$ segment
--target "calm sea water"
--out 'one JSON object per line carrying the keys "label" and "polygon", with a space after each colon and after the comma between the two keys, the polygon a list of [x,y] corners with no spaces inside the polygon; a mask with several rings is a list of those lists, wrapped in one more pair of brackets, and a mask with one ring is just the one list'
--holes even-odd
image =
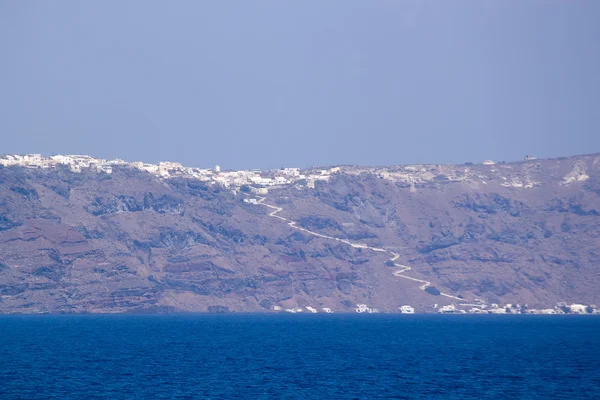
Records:
{"label": "calm sea water", "polygon": [[329,399],[412,398],[497,399],[600,398],[600,318],[591,316],[447,316],[326,315],[173,315],[165,316],[0,316],[0,399],[24,398],[99,398],[172,399],[217,398]]}

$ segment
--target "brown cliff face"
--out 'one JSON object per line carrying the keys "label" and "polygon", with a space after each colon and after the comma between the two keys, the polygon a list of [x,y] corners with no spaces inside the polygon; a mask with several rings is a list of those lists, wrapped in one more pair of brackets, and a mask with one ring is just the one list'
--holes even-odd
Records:
{"label": "brown cliff face", "polygon": [[[490,303],[526,303],[532,306],[553,306],[556,301],[600,304],[600,154],[559,159],[492,165],[428,166],[376,168],[344,167],[327,182],[317,182],[314,189],[291,186],[271,190],[262,204],[248,204],[242,200],[255,197],[190,179],[161,179],[129,168],[116,168],[112,175],[87,171],[76,173],[60,168],[44,170],[15,167],[0,168],[0,313],[160,312],[165,311],[272,311],[274,306],[329,308],[335,311],[352,311],[358,302],[387,311],[397,311],[398,306],[411,303],[419,312],[432,311],[432,304],[447,304],[457,300],[435,294],[440,292],[468,299],[480,298]],[[426,292],[421,282],[393,275],[399,264],[412,267],[402,275],[431,283]],[[351,246],[347,243],[363,244],[386,251]],[[294,227],[299,227],[337,240],[328,239]],[[293,226],[276,215],[297,222]],[[390,263],[391,252],[400,256]]]}

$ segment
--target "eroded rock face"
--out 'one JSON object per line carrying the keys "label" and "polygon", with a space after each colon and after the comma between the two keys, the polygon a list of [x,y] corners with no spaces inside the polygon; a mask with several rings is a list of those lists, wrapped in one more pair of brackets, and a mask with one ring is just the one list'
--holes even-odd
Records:
{"label": "eroded rock face", "polygon": [[[599,304],[600,292],[597,269],[600,264],[600,156],[592,155],[560,159],[496,165],[391,167],[387,169],[344,167],[327,182],[317,182],[314,189],[289,187],[271,189],[264,203],[284,208],[278,215],[297,222],[297,227],[323,235],[319,237],[272,216],[264,205],[243,203],[252,194],[234,193],[217,185],[186,179],[163,180],[148,174],[116,168],[111,176],[83,171],[0,168],[0,313],[148,312],[192,311],[199,312],[273,311],[273,307],[328,307],[335,311],[351,311],[358,302],[389,312],[406,303],[417,307],[417,311],[429,311],[434,303],[453,302],[439,292],[491,302],[552,306],[557,301]],[[427,288],[415,281],[395,277],[396,263],[413,268],[404,274],[431,283]],[[394,263],[390,261],[390,253],[347,244],[359,243],[400,254]]]}

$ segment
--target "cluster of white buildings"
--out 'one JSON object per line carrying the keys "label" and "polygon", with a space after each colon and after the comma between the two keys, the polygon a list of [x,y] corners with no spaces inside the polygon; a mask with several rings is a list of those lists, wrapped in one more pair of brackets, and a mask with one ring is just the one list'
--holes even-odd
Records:
{"label": "cluster of white buildings", "polygon": [[255,194],[266,194],[268,187],[294,184],[303,186],[314,187],[316,181],[328,181],[333,173],[339,172],[340,168],[320,169],[304,173],[298,168],[286,168],[268,171],[254,170],[222,171],[218,165],[213,169],[205,169],[189,167],[184,167],[181,163],[173,162],[161,162],[157,164],[152,164],[140,162],[128,162],[119,159],[109,160],[95,158],[84,155],[57,155],[46,157],[39,154],[28,154],[26,155],[8,155],[0,156],[0,165],[7,167],[15,165],[27,168],[54,168],[61,165],[69,167],[72,172],[80,172],[84,169],[91,169],[100,172],[111,174],[116,166],[126,167],[138,169],[164,179],[174,177],[191,178],[218,184],[228,188],[237,189],[245,185],[250,186],[260,192]]}
{"label": "cluster of white buildings", "polygon": [[[303,308],[301,307],[291,308],[287,308],[287,309],[277,305],[274,305],[273,308],[274,311],[284,311],[290,313],[300,313],[304,312],[304,309],[311,313],[319,313],[318,309],[310,306],[307,306]],[[333,311],[329,308],[321,308],[322,312],[327,313],[333,313]]]}
{"label": "cluster of white buildings", "polygon": [[[319,309],[311,306],[290,308],[285,308],[281,306],[275,305],[273,307],[273,311],[293,313],[301,313],[306,311],[310,313],[317,313],[321,312],[329,314],[334,313],[331,309],[326,307]],[[356,304],[355,313],[381,313],[377,308],[372,308],[365,304]],[[408,305],[405,305],[398,308],[402,314],[414,314],[415,312],[414,308]]]}
{"label": "cluster of white buildings", "polygon": [[58,155],[47,157],[37,154],[28,154],[26,155],[5,155],[0,157],[0,164],[6,167],[14,165],[30,168],[53,168],[62,165],[68,166],[73,172],[81,172],[82,169],[86,168],[94,169],[98,172],[112,173],[113,166],[128,164],[124,161],[119,159],[109,160],[98,159],[84,155]]}
{"label": "cluster of white buildings", "polygon": [[369,307],[365,304],[357,304],[355,310],[358,313],[379,313],[379,310],[375,308],[371,308]]}
{"label": "cluster of white buildings", "polygon": [[[600,314],[600,311],[593,305],[574,304],[568,305],[563,302],[558,303],[554,308],[542,309],[532,309],[527,307],[527,305],[513,304],[506,304],[502,306],[494,303],[488,306],[481,300],[475,300],[470,303],[451,304],[442,306],[434,305],[434,309],[441,314]],[[303,307],[285,308],[274,304],[272,311],[292,313],[334,313],[330,308],[320,308],[309,306]],[[356,304],[355,313],[381,313],[378,309],[370,307],[366,304]],[[415,309],[409,305],[404,305],[397,308],[401,314],[415,314]]]}
{"label": "cluster of white buildings", "polygon": [[572,303],[574,304],[568,305],[563,302],[559,302],[554,308],[542,309],[528,309],[527,312],[529,314],[597,314],[600,312],[595,305],[587,305]]}
{"label": "cluster of white buildings", "polygon": [[[441,307],[438,309],[438,313],[446,314],[465,313],[467,312],[464,310],[457,309],[455,305],[453,304],[449,304],[451,305],[446,305]],[[433,307],[436,308],[438,307]]]}
{"label": "cluster of white buildings", "polygon": [[437,308],[437,304],[433,306],[439,313],[446,314],[534,314],[594,314],[599,313],[596,306],[591,305],[587,306],[582,304],[575,304],[568,305],[563,302],[559,302],[554,308],[538,309],[529,308],[527,305],[511,304],[500,305],[493,303],[488,306],[482,300],[476,300],[471,303],[462,303],[458,305],[452,304]]}

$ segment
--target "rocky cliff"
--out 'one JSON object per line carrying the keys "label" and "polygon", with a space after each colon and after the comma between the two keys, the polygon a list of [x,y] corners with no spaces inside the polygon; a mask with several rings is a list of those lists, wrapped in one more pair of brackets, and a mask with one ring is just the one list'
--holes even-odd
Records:
{"label": "rocky cliff", "polygon": [[421,312],[432,311],[432,306],[480,299],[490,303],[526,303],[531,306],[553,306],[556,301],[600,303],[600,154],[493,165],[408,166],[402,167],[342,167],[327,181],[316,181],[314,189],[295,184],[270,188],[268,194],[259,196],[192,179],[176,178],[165,179],[134,169],[117,167],[109,174],[89,169],[77,173],[65,168],[25,168],[15,166],[0,168],[0,313],[100,313],[191,311],[272,311],[274,306],[328,308],[337,312],[352,311],[358,302],[387,311],[397,311],[397,307],[408,303]]}

